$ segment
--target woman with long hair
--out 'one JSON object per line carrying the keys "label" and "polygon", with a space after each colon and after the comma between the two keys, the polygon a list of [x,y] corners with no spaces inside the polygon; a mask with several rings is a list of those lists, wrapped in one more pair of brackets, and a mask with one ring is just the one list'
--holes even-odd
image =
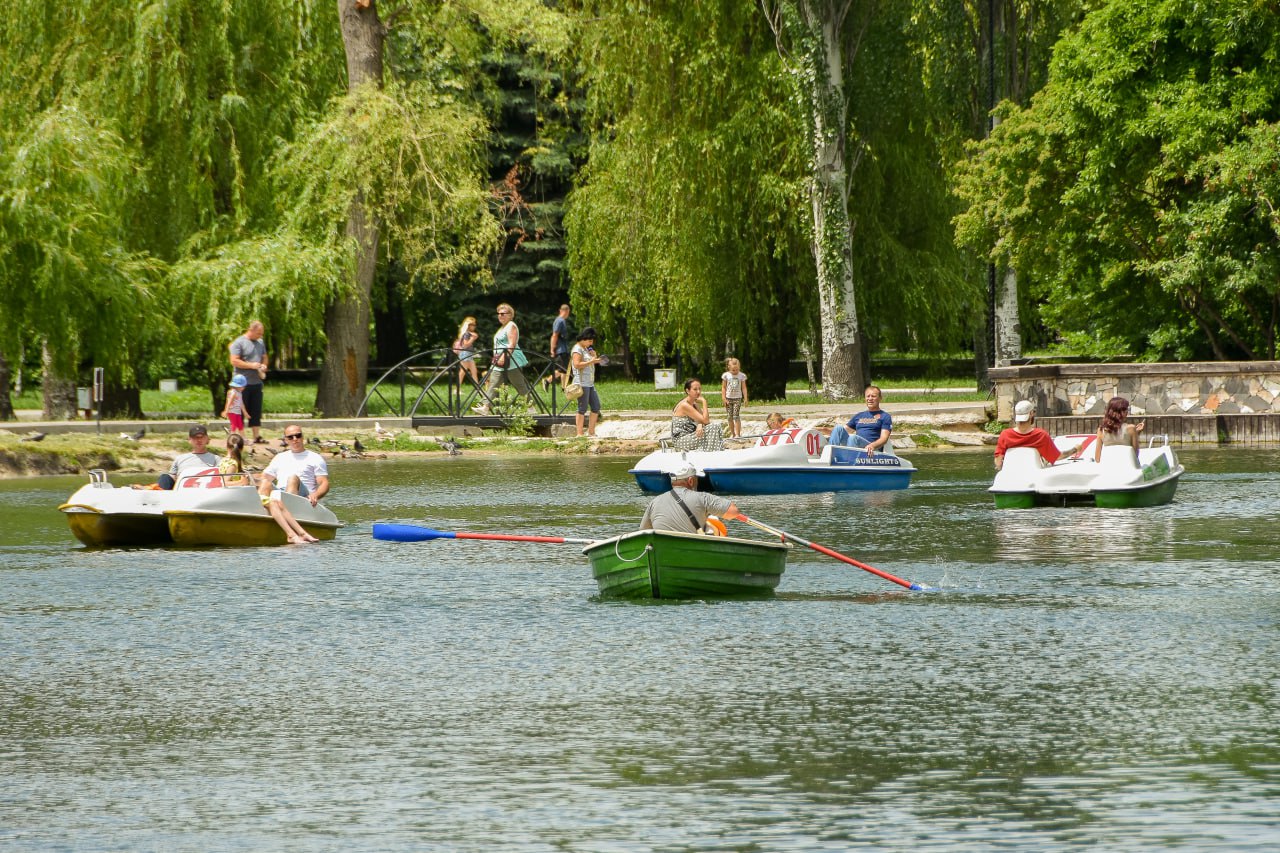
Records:
{"label": "woman with long hair", "polygon": [[691,377],[684,382],[685,396],[673,409],[672,430],[673,446],[679,451],[700,450],[723,450],[722,426],[711,424],[707,408],[706,398],[702,396],[700,380]]}
{"label": "woman with long hair", "polygon": [[1136,460],[1138,451],[1139,433],[1145,428],[1145,421],[1134,424],[1126,423],[1130,408],[1130,402],[1125,398],[1117,396],[1109,400],[1100,424],[1095,443],[1095,462],[1100,461],[1103,446],[1126,445],[1131,446]]}
{"label": "woman with long hair", "polygon": [[479,386],[478,370],[475,361],[475,345],[478,338],[476,317],[466,316],[462,322],[459,328],[457,337],[452,348],[458,359],[459,366],[458,381],[460,386],[465,376],[469,374],[474,385]]}

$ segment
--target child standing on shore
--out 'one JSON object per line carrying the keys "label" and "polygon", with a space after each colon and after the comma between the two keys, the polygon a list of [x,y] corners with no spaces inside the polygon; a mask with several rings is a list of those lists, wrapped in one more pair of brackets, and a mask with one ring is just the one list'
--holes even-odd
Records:
{"label": "child standing on shore", "polygon": [[220,414],[228,419],[231,434],[243,436],[244,426],[244,411],[243,390],[247,384],[247,380],[245,376],[237,374],[231,380],[223,410]]}
{"label": "child standing on shore", "polygon": [[727,418],[731,437],[741,437],[741,419],[740,414],[742,406],[748,402],[747,379],[746,374],[742,373],[739,359],[731,357],[726,360],[726,370],[722,375],[722,387],[721,391],[722,401],[726,409]]}

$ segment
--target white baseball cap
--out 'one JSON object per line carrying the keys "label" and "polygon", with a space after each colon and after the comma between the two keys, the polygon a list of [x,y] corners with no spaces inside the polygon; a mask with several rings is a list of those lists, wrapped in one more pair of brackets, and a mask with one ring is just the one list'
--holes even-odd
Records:
{"label": "white baseball cap", "polygon": [[1017,403],[1014,410],[1014,421],[1017,423],[1025,422],[1030,419],[1034,411],[1034,407],[1031,401],[1024,400]]}
{"label": "white baseball cap", "polygon": [[696,468],[692,464],[685,462],[673,470],[669,475],[671,481],[677,481],[692,478],[696,478],[697,474]]}

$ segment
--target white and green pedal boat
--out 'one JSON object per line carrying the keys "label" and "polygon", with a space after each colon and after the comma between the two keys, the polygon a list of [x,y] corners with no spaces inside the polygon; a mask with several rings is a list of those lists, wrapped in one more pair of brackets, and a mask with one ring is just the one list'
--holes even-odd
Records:
{"label": "white and green pedal boat", "polygon": [[1165,435],[1151,436],[1147,447],[1140,448],[1136,458],[1130,446],[1104,446],[1099,462],[1094,460],[1093,435],[1069,435],[1054,438],[1056,446],[1064,451],[1083,444],[1079,457],[1064,456],[1050,466],[1034,448],[1013,448],[1006,453],[1004,463],[989,490],[994,496],[997,508],[1021,508],[1076,505],[1116,508],[1150,507],[1169,503],[1173,498],[1183,469]]}

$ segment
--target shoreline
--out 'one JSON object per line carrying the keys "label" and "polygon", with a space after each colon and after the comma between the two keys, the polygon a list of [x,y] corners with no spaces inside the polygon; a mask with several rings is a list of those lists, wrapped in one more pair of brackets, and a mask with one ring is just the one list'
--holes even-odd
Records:
{"label": "shoreline", "polygon": [[[568,436],[514,438],[494,431],[482,432],[474,427],[423,427],[413,431],[402,420],[383,419],[384,436],[375,433],[373,421],[324,423],[297,418],[308,427],[309,448],[323,453],[330,462],[356,463],[362,460],[449,456],[449,441],[463,454],[489,455],[562,453],[568,455],[643,456],[659,448],[659,440],[669,434],[670,417],[653,413],[605,414],[594,438],[576,437],[568,425]],[[189,422],[142,422],[148,430],[140,440],[131,439],[134,422],[103,422],[102,433],[84,431],[49,433],[36,442],[29,424],[11,421],[0,426],[0,480],[32,477],[84,475],[97,467],[116,475],[155,475],[167,471],[175,456],[188,450],[185,434]],[[996,438],[971,419],[958,421],[950,415],[932,419],[942,423],[924,423],[903,419],[901,431],[895,431],[895,445],[899,451],[993,445]],[[246,448],[246,467],[261,470],[279,448],[278,434],[285,422],[264,420],[263,433],[269,444]],[[836,421],[834,416],[815,417],[795,412],[796,426],[827,429]],[[763,433],[763,421],[744,417],[744,437]],[[209,448],[220,456],[224,454],[221,437],[215,432]],[[365,451],[354,450],[357,438]]]}

